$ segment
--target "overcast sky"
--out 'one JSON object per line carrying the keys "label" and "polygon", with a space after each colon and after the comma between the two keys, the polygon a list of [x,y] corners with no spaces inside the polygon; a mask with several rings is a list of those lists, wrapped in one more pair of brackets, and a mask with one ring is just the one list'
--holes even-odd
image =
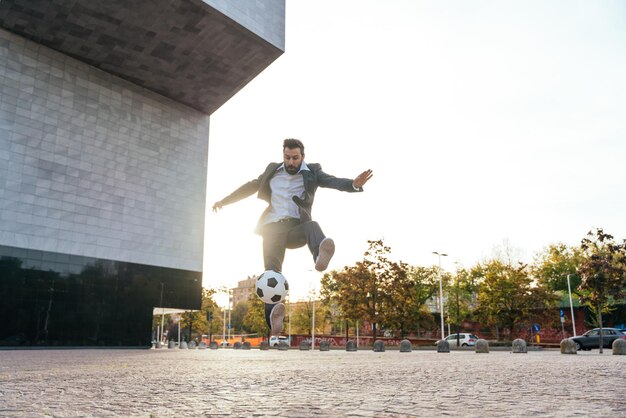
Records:
{"label": "overcast sky", "polygon": [[[611,1],[443,1],[287,0],[285,53],[211,116],[204,271],[204,287],[235,286],[238,281],[263,272],[261,238],[252,232],[265,204],[253,196],[213,214],[209,207],[242,184],[259,176],[269,161],[282,161],[282,139],[296,136],[305,143],[305,162],[319,162],[327,173],[352,178],[368,167],[375,172],[364,193],[346,193],[319,188],[312,216],[334,240],[338,249],[328,269],[338,269],[362,259],[368,240],[383,239],[392,250],[391,258],[417,265],[437,264],[433,250],[450,254],[442,260],[442,268],[454,271],[456,261],[467,268],[494,255],[494,249],[506,243],[524,262],[553,242],[577,245],[590,229],[599,226],[619,239],[626,238],[626,76],[626,1]],[[290,283],[293,300],[305,297],[310,288],[319,288],[320,273],[313,272],[313,262],[307,248],[287,251],[283,272]]]}

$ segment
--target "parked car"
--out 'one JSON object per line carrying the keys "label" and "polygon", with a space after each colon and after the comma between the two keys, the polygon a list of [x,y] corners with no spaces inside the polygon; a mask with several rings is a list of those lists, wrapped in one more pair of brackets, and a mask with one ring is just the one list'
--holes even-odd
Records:
{"label": "parked car", "polygon": [[[459,333],[459,342],[460,346],[474,346],[479,338],[476,335],[468,333]],[[444,339],[448,342],[451,347],[456,346],[457,342],[457,335],[455,332]],[[437,345],[437,343],[434,344]]]}
{"label": "parked car", "polygon": [[[600,328],[595,328],[579,336],[569,338],[574,341],[577,351],[582,350],[598,349],[599,347]],[[603,338],[603,348],[610,348],[615,340],[619,338],[623,338],[626,339],[626,333],[616,328],[602,328]]]}
{"label": "parked car", "polygon": [[290,345],[290,341],[289,337],[285,336],[270,336],[269,345],[272,347],[276,347],[278,346],[280,342],[284,342],[288,345]]}

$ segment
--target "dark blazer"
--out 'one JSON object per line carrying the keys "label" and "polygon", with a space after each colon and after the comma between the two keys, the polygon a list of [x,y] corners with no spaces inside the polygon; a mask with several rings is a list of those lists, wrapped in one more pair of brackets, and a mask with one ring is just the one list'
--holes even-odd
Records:
{"label": "dark blazer", "polygon": [[[324,172],[319,164],[315,163],[307,164],[309,171],[305,170],[300,172],[303,177],[305,192],[303,200],[297,196],[293,196],[294,201],[300,209],[300,221],[304,222],[312,220],[311,212],[316,191],[318,187],[330,188],[347,192],[361,192],[362,188],[355,190],[352,184],[354,180],[345,178],[338,178]],[[258,198],[270,203],[271,195],[270,181],[282,163],[270,163],[262,174],[256,179],[250,181],[241,186],[228,196],[221,200],[222,205],[227,205],[236,202],[256,193]],[[256,232],[259,233],[262,220],[271,207],[268,206],[262,214],[257,225]]]}

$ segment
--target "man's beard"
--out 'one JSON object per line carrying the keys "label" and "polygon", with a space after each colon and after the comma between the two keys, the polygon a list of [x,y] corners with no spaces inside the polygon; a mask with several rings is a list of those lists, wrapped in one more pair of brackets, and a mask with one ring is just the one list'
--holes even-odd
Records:
{"label": "man's beard", "polygon": [[285,169],[288,174],[292,175],[297,174],[300,169],[301,165],[300,163],[299,165],[295,167],[293,166],[285,166]]}

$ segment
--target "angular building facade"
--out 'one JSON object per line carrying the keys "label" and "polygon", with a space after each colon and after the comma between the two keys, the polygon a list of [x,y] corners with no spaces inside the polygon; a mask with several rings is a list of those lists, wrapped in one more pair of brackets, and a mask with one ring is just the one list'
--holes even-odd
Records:
{"label": "angular building facade", "polygon": [[204,217],[210,115],[284,52],[284,0],[255,1],[179,0],[102,1],[88,0],[3,0],[0,4],[0,315],[8,320],[0,329],[0,345],[150,346],[153,307],[199,309],[201,300]]}

